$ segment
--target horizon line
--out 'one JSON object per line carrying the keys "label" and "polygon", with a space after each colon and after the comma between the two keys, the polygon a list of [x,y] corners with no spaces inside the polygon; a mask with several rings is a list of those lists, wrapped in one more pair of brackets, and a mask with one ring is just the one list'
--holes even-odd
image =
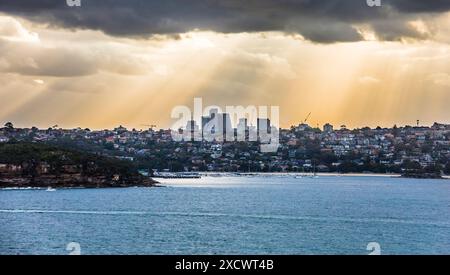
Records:
{"label": "horizon line", "polygon": [[[156,129],[154,131],[178,130],[181,129],[163,128],[152,127],[144,128],[140,128],[128,126],[128,127],[121,124],[112,128],[101,128],[83,127],[79,126],[75,127],[60,127],[56,124],[57,125],[46,127],[29,126],[25,127],[14,127],[14,129],[29,129],[36,128],[39,130],[46,130],[50,129],[57,130],[74,130],[79,129],[84,130],[88,129],[91,131],[98,131],[113,130],[117,128],[123,127],[128,131],[134,131],[132,130],[141,131],[146,131],[150,129]],[[396,124],[390,127],[377,126],[375,127],[366,126],[358,127],[348,127],[342,128],[342,126],[347,126],[344,124],[340,125],[332,131],[344,130],[359,130],[363,129],[368,128],[372,130],[381,129],[393,129],[394,127],[401,128],[430,128],[436,124],[441,125],[450,126],[450,123],[439,122],[435,121],[430,125],[412,125],[406,124],[402,125]],[[313,126],[306,123],[301,122],[296,125],[292,125],[288,128],[278,127],[278,129],[285,130],[289,130],[303,124],[308,126],[312,129],[317,129],[322,130],[325,125],[329,124],[334,127],[335,125],[328,123],[322,124],[322,128]],[[0,129],[5,129],[7,124],[11,122],[6,121]],[[231,129],[237,129],[235,126]],[[251,126],[256,127],[258,126],[248,125]],[[184,130],[186,128],[180,128]],[[201,130],[201,128],[198,129]]]}

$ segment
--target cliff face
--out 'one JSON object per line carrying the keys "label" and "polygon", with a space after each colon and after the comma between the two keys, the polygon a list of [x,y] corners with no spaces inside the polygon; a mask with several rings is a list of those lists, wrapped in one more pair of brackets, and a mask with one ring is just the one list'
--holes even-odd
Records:
{"label": "cliff face", "polygon": [[153,186],[156,182],[139,174],[135,168],[128,162],[82,152],[53,147],[45,145],[21,143],[19,144],[8,144],[0,146],[0,187],[86,187],[90,188],[111,187],[148,186]]}

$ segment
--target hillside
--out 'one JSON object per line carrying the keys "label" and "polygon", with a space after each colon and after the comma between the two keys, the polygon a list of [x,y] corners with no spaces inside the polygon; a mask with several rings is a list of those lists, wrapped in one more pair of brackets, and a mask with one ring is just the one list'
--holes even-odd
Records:
{"label": "hillside", "polygon": [[0,144],[0,187],[89,187],[93,188],[108,187],[149,186],[153,186],[155,182],[152,180],[141,176],[131,162],[61,147],[35,143],[10,143]]}

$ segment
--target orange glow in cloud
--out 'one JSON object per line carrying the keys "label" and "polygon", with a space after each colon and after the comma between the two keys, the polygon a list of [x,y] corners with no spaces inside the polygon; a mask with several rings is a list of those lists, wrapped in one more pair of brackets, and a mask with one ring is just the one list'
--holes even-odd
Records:
{"label": "orange glow in cloud", "polygon": [[[180,39],[160,38],[141,40],[110,37],[97,31],[81,31],[71,32],[59,29],[50,29],[13,18],[0,17],[13,31],[8,31],[8,38],[0,33],[0,44],[8,50],[0,59],[0,95],[1,99],[0,121],[12,121],[20,126],[48,127],[55,124],[65,127],[89,127],[95,129],[110,128],[120,124],[130,127],[143,128],[141,124],[157,124],[159,128],[171,126],[170,111],[176,105],[191,105],[194,97],[202,97],[206,105],[280,105],[282,127],[288,127],[302,121],[308,113],[313,112],[309,123],[313,125],[329,122],[337,126],[343,124],[352,127],[413,124],[418,118],[426,125],[435,121],[450,123],[450,47],[448,37],[440,33],[440,41],[404,42],[386,42],[370,41],[330,44],[317,44],[305,41],[299,37],[288,36],[277,32],[260,34],[254,33],[221,34],[210,32],[194,32],[182,34]],[[414,27],[427,31],[421,22],[412,22]]]}

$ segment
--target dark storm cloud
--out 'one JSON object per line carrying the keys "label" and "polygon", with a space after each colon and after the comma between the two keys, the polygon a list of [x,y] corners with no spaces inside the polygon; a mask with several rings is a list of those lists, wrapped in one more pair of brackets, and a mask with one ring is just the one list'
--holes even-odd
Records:
{"label": "dark storm cloud", "polygon": [[[273,0],[151,0],[82,0],[82,7],[68,7],[65,0],[0,0],[0,11],[11,14],[22,16],[34,21],[48,23],[55,26],[68,28],[100,30],[111,35],[148,37],[155,34],[170,34],[181,33],[197,29],[229,33],[238,32],[281,31],[300,34],[310,40],[317,42],[356,41],[362,39],[359,33],[354,29],[354,24],[366,24],[373,27],[380,39],[395,40],[403,37],[424,38],[406,25],[407,21],[432,14],[450,11],[450,0],[382,0],[383,7],[368,7],[365,0]],[[391,28],[387,27],[391,21],[395,25]]]}
{"label": "dark storm cloud", "polygon": [[450,10],[450,0],[394,0],[388,1],[384,1],[397,9],[402,12],[445,12]]}

